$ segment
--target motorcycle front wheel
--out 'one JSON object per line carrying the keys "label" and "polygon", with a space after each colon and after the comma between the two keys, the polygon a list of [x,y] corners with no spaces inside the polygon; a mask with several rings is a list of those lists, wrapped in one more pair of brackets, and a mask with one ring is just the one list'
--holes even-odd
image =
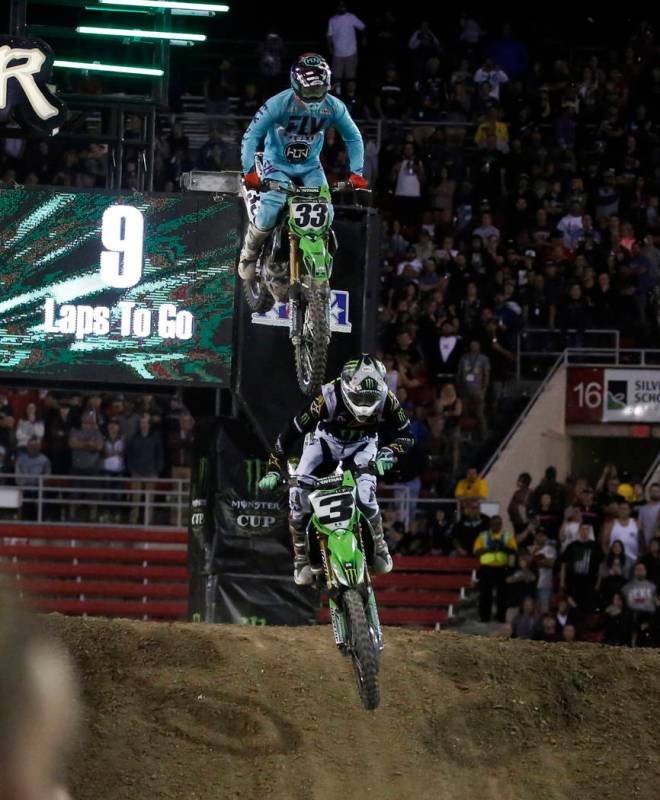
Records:
{"label": "motorcycle front wheel", "polygon": [[362,598],[357,591],[350,589],[345,592],[342,597],[347,623],[349,647],[359,694],[363,705],[368,710],[373,710],[378,707],[380,699],[378,676],[379,663],[377,650],[369,629]]}
{"label": "motorcycle front wheel", "polygon": [[329,343],[330,339],[329,306],[329,294],[320,290],[311,289],[307,297],[301,334],[294,343],[296,369],[298,384],[302,393],[307,396],[312,396],[317,393],[325,379]]}

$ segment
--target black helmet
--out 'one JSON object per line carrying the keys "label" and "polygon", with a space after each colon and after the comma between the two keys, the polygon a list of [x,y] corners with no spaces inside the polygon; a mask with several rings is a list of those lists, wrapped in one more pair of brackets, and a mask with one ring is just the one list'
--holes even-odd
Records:
{"label": "black helmet", "polygon": [[387,386],[384,379],[386,373],[385,366],[377,359],[367,354],[363,354],[360,359],[348,361],[343,367],[340,380],[342,396],[347,407],[359,422],[364,422],[381,407],[387,395]]}
{"label": "black helmet", "polygon": [[331,80],[331,71],[329,65],[322,56],[312,53],[303,53],[291,68],[290,75],[291,86],[295,94],[305,103],[321,103],[326,96],[330,88]]}

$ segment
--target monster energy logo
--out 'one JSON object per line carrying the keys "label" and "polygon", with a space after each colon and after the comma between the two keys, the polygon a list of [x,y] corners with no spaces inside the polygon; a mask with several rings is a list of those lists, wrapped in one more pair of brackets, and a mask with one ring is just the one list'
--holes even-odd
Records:
{"label": "monster energy logo", "polygon": [[353,584],[357,583],[357,572],[355,566],[347,562],[344,566],[344,571],[349,582]]}
{"label": "monster energy logo", "polygon": [[246,480],[249,494],[256,494],[259,481],[267,471],[268,467],[268,462],[261,459],[246,459],[245,463],[246,467]]}

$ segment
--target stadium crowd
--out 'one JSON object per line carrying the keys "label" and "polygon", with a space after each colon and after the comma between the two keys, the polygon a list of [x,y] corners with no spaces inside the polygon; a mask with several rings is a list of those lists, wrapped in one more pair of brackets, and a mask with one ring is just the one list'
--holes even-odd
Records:
{"label": "stadium crowd", "polygon": [[[627,32],[619,48],[596,53],[576,51],[563,58],[549,58],[539,44],[522,42],[508,23],[486,34],[479,20],[463,16],[455,30],[435,31],[425,22],[407,27],[389,13],[361,20],[342,5],[327,23],[327,49],[332,55],[336,91],[361,123],[366,145],[366,172],[383,218],[379,343],[388,367],[388,382],[413,420],[417,445],[399,477],[418,481],[421,496],[442,497],[452,493],[458,474],[490,450],[514,414],[519,349],[560,352],[567,346],[613,346],[615,330],[623,347],[652,345],[658,336],[660,121],[654,101],[660,91],[660,73],[655,32],[645,23]],[[229,58],[221,58],[202,86],[208,112],[251,116],[265,97],[286,85],[290,46],[272,30],[255,50],[246,75]],[[157,188],[175,191],[180,173],[195,166],[207,169],[235,168],[240,129],[225,120],[209,124],[208,141],[194,151],[180,117],[157,136]],[[106,168],[103,145],[60,153],[55,142],[39,142],[4,173],[3,179],[80,186],[102,186]],[[329,179],[347,177],[348,163],[341,139],[329,130],[322,158]],[[134,188],[137,174],[129,139],[139,137],[139,119],[127,116],[127,188]]]}
{"label": "stadium crowd", "polygon": [[[156,498],[156,479],[190,480],[195,421],[177,395],[160,396],[152,394],[105,394],[89,392],[33,390],[0,388],[0,485],[21,487],[24,500],[18,511],[22,519],[35,519],[37,514],[37,487],[40,476],[58,476],[46,481],[42,514],[45,519],[110,522],[167,521],[161,508],[152,509],[145,520],[145,493],[150,491],[153,502]],[[76,475],[79,494],[72,493],[70,484],[65,478]]]}
{"label": "stadium crowd", "polygon": [[550,466],[535,487],[529,473],[520,473],[505,514],[489,516],[481,512],[481,503],[488,495],[488,484],[471,469],[456,487],[463,513],[454,521],[441,509],[427,523],[414,522],[406,532],[391,511],[388,515],[388,537],[392,551],[407,555],[475,555],[478,559],[479,616],[482,622],[491,622],[494,601],[496,622],[510,622],[512,637],[538,639],[548,642],[585,639],[615,645],[660,646],[660,484],[652,483],[646,492],[638,477],[618,473],[615,464],[606,464],[594,486],[586,479],[568,476],[563,483],[558,480],[556,470]]}

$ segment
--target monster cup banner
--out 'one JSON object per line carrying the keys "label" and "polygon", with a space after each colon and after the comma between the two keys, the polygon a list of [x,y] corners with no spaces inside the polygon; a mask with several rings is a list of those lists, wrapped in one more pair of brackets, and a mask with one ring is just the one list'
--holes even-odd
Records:
{"label": "monster cup banner", "polygon": [[277,493],[259,494],[257,484],[267,469],[266,451],[245,420],[219,418],[214,431],[204,431],[205,443],[198,455],[197,464],[208,463],[207,472],[210,492],[203,488],[193,492],[189,554],[191,573],[191,612],[193,617],[215,622],[229,622],[243,624],[308,624],[314,622],[318,606],[316,594],[312,590],[303,591],[292,582],[292,557],[288,527],[287,491],[284,487]]}
{"label": "monster cup banner", "polygon": [[43,133],[55,133],[64,120],[65,110],[63,105],[47,85],[52,73],[53,53],[49,46],[42,40],[0,36],[0,122],[6,121],[13,116],[21,125]]}
{"label": "monster cup banner", "polygon": [[566,422],[570,424],[607,422],[630,423],[660,423],[660,369],[615,369],[572,367],[567,371]]}

